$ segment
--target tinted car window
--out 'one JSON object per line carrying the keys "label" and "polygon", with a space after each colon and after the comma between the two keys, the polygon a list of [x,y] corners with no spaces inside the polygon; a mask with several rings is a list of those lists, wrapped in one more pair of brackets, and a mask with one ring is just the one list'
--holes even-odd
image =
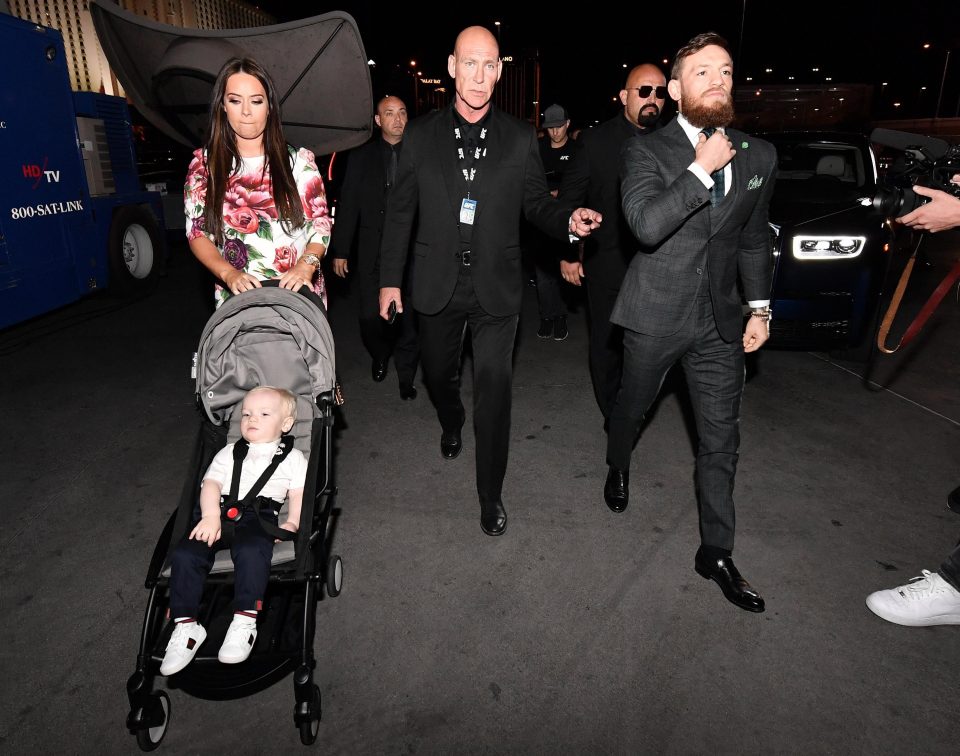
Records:
{"label": "tinted car window", "polygon": [[778,157],[777,192],[796,199],[830,202],[847,199],[853,200],[872,190],[873,180],[868,167],[864,165],[863,152],[853,145],[831,142],[801,142],[781,142],[777,144]]}

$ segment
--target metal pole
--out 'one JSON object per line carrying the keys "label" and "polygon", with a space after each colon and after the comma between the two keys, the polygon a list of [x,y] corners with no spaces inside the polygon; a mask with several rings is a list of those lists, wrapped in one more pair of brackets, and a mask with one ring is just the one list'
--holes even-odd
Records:
{"label": "metal pole", "polygon": [[939,113],[947,74],[951,50],[947,50],[946,55],[941,82],[937,103],[934,116],[935,119],[939,117]]}
{"label": "metal pole", "polygon": [[743,0],[743,3],[741,19],[740,36],[738,48],[736,68],[735,75],[739,76],[741,62],[744,45],[744,37],[745,19],[747,0]]}

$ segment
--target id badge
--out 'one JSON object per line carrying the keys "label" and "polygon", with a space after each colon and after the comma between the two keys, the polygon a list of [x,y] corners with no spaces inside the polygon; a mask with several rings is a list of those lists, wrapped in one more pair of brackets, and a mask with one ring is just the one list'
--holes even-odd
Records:
{"label": "id badge", "polygon": [[464,198],[461,203],[460,216],[460,223],[469,225],[473,225],[475,213],[476,213],[477,201],[472,199]]}

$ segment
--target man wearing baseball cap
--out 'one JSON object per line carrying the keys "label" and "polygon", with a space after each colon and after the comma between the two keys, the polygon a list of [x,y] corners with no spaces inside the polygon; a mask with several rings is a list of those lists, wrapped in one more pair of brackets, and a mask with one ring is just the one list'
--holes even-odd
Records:
{"label": "man wearing baseball cap", "polygon": [[[567,308],[562,295],[558,261],[568,253],[567,246],[535,230],[532,241],[540,318],[538,337],[545,339],[552,338],[559,341],[564,340],[568,334],[566,319]],[[544,112],[543,126],[546,131],[546,137],[539,140],[539,149],[551,195],[557,196],[564,171],[579,148],[579,143],[568,136],[570,121],[569,114],[561,105],[552,104]]]}

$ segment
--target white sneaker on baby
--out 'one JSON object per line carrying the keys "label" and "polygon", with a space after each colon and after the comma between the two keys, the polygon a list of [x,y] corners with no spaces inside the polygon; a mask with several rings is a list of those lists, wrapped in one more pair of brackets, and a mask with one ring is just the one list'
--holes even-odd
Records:
{"label": "white sneaker on baby", "polygon": [[194,621],[176,623],[167,646],[160,668],[161,675],[170,676],[184,669],[193,659],[199,647],[204,641],[207,634],[203,626]]}
{"label": "white sneaker on baby", "polygon": [[256,618],[239,614],[235,614],[229,627],[218,655],[219,661],[226,664],[234,664],[243,662],[249,657],[257,635]]}

